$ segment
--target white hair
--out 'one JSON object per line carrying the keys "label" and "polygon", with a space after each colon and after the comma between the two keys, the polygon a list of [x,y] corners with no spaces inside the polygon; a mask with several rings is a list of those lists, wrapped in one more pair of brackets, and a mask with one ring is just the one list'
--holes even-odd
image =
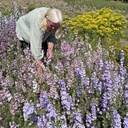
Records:
{"label": "white hair", "polygon": [[[62,13],[59,9],[53,8],[55,9],[50,9],[47,11],[43,20],[41,23],[41,29],[46,30],[47,30],[47,24],[46,20],[48,19],[49,20],[54,23],[59,23],[60,25],[60,27],[56,30],[55,35],[55,36],[57,39],[61,37],[61,26],[63,21],[63,17]],[[46,18],[47,16],[47,19]]]}

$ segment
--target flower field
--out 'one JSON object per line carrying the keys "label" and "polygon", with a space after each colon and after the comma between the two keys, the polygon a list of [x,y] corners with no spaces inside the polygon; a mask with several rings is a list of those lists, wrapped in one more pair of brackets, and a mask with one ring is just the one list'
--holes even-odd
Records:
{"label": "flower field", "polygon": [[54,59],[51,63],[46,61],[46,65],[42,74],[44,82],[39,84],[38,80],[35,63],[34,59],[28,47],[23,52],[20,48],[20,43],[16,36],[15,29],[16,21],[20,15],[24,15],[25,12],[20,13],[17,7],[16,3],[14,3],[14,14],[10,14],[10,16],[6,16],[0,15],[0,84],[0,128],[128,128],[128,69],[124,65],[124,53],[123,49],[120,53],[120,60],[118,64],[109,59],[109,52],[102,47],[100,38],[96,45],[96,50],[93,50],[87,38],[84,40],[78,40],[77,35],[75,39],[71,39],[70,35],[66,34],[67,30],[64,29],[62,38],[55,47],[54,52]]}

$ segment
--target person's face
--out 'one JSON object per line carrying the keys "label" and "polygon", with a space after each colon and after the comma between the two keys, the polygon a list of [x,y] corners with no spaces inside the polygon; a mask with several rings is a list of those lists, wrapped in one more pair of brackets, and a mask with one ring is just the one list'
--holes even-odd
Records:
{"label": "person's face", "polygon": [[60,23],[54,23],[49,20],[46,18],[47,20],[47,30],[51,31],[55,31],[54,32],[60,27]]}

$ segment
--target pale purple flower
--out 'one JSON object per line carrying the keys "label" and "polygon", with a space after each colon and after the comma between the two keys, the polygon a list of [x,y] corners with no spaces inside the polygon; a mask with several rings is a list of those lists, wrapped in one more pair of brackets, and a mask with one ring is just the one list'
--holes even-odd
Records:
{"label": "pale purple flower", "polygon": [[41,118],[39,116],[37,119],[37,126],[38,128],[42,128],[43,126],[43,122]]}
{"label": "pale purple flower", "polygon": [[59,80],[60,90],[61,104],[62,104],[65,109],[66,107],[66,113],[69,114],[71,113],[71,110],[74,105],[72,99],[68,94],[66,91],[66,85],[64,81],[63,80]]}
{"label": "pale purple flower", "polygon": [[37,117],[34,115],[33,114],[31,118],[32,122],[37,122]]}
{"label": "pale purple flower", "polygon": [[14,122],[9,122],[9,128],[20,128],[20,126],[13,121]]}
{"label": "pale purple flower", "polygon": [[97,104],[93,103],[90,103],[91,109],[91,111],[87,114],[86,115],[86,126],[90,128],[91,125],[92,127],[93,120],[94,122],[97,118],[96,112],[96,108]]}
{"label": "pale purple flower", "polygon": [[30,117],[31,115],[36,113],[35,107],[29,103],[25,103],[23,107],[23,112],[24,120],[27,121]]}
{"label": "pale purple flower", "polygon": [[92,80],[93,87],[95,91],[99,91],[101,94],[102,88],[102,82],[100,81],[99,80],[96,75],[96,72],[93,72],[91,78],[91,82]]}
{"label": "pale purple flower", "polygon": [[87,128],[89,128],[91,126],[92,120],[91,113],[87,113],[89,114],[86,114],[86,124]]}
{"label": "pale purple flower", "polygon": [[81,89],[82,88],[81,85],[82,72],[83,71],[79,68],[77,68],[75,69],[78,79],[78,86],[76,91],[78,96],[81,94],[82,94]]}
{"label": "pale purple flower", "polygon": [[90,104],[91,108],[91,112],[92,118],[93,121],[97,119],[96,110],[96,108],[97,104],[93,103]]}
{"label": "pale purple flower", "polygon": [[56,120],[56,116],[57,116],[56,112],[48,98],[48,94],[45,92],[44,91],[42,95],[41,93],[40,100],[40,104],[42,108],[43,106],[46,110],[46,114],[50,121],[51,120],[55,121]]}
{"label": "pale purple flower", "polygon": [[127,109],[128,107],[128,83],[125,85],[124,96],[126,103]]}
{"label": "pale purple flower", "polygon": [[128,116],[127,116],[123,118],[123,126],[124,128],[128,128]]}
{"label": "pale purple flower", "polygon": [[61,128],[68,128],[67,124],[67,120],[65,115],[64,114],[60,117],[62,121]]}
{"label": "pale purple flower", "polygon": [[74,49],[72,48],[71,47],[66,41],[63,41],[61,44],[61,54],[63,57],[70,58],[72,56],[74,56]]}
{"label": "pale purple flower", "polygon": [[105,111],[108,109],[108,104],[107,93],[105,91],[102,97],[101,106],[102,106],[102,110]]}
{"label": "pale purple flower", "polygon": [[125,51],[121,50],[120,57],[120,64],[122,68],[124,64],[124,52]]}
{"label": "pale purple flower", "polygon": [[82,114],[78,112],[77,111],[74,115],[74,123],[73,128],[78,128],[76,127],[81,128],[85,128],[85,127],[82,120]]}
{"label": "pale purple flower", "polygon": [[116,111],[118,110],[113,110],[113,127],[116,128],[121,128],[121,118],[118,112]]}

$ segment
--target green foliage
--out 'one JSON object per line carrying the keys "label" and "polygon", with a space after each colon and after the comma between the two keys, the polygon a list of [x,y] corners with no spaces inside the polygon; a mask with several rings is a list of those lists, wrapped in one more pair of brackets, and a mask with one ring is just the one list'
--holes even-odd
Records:
{"label": "green foliage", "polygon": [[28,5],[27,12],[33,11],[31,10],[35,9],[35,5],[33,4],[29,6]]}
{"label": "green foliage", "polygon": [[104,7],[108,8],[109,7],[111,9],[115,10],[116,9],[121,10],[121,11],[124,15],[128,13],[128,4],[118,1],[116,2],[117,1],[102,0],[79,0],[81,1],[77,0],[64,0],[67,2],[71,5],[74,6],[79,5],[76,7],[80,8],[80,6],[83,7],[85,6],[89,8],[93,9],[97,8],[95,9],[100,9]]}
{"label": "green foliage", "polygon": [[120,62],[120,55],[122,49],[124,52],[124,59],[125,57],[124,64],[125,66],[128,70],[128,45],[121,46],[120,42],[117,42],[113,45],[115,46],[110,46],[107,48],[109,52],[109,56],[116,64],[117,62],[117,66]]}
{"label": "green foliage", "polygon": [[128,70],[128,45],[124,45],[126,46],[123,46],[124,53],[125,61],[124,59],[124,64],[127,68]]}

